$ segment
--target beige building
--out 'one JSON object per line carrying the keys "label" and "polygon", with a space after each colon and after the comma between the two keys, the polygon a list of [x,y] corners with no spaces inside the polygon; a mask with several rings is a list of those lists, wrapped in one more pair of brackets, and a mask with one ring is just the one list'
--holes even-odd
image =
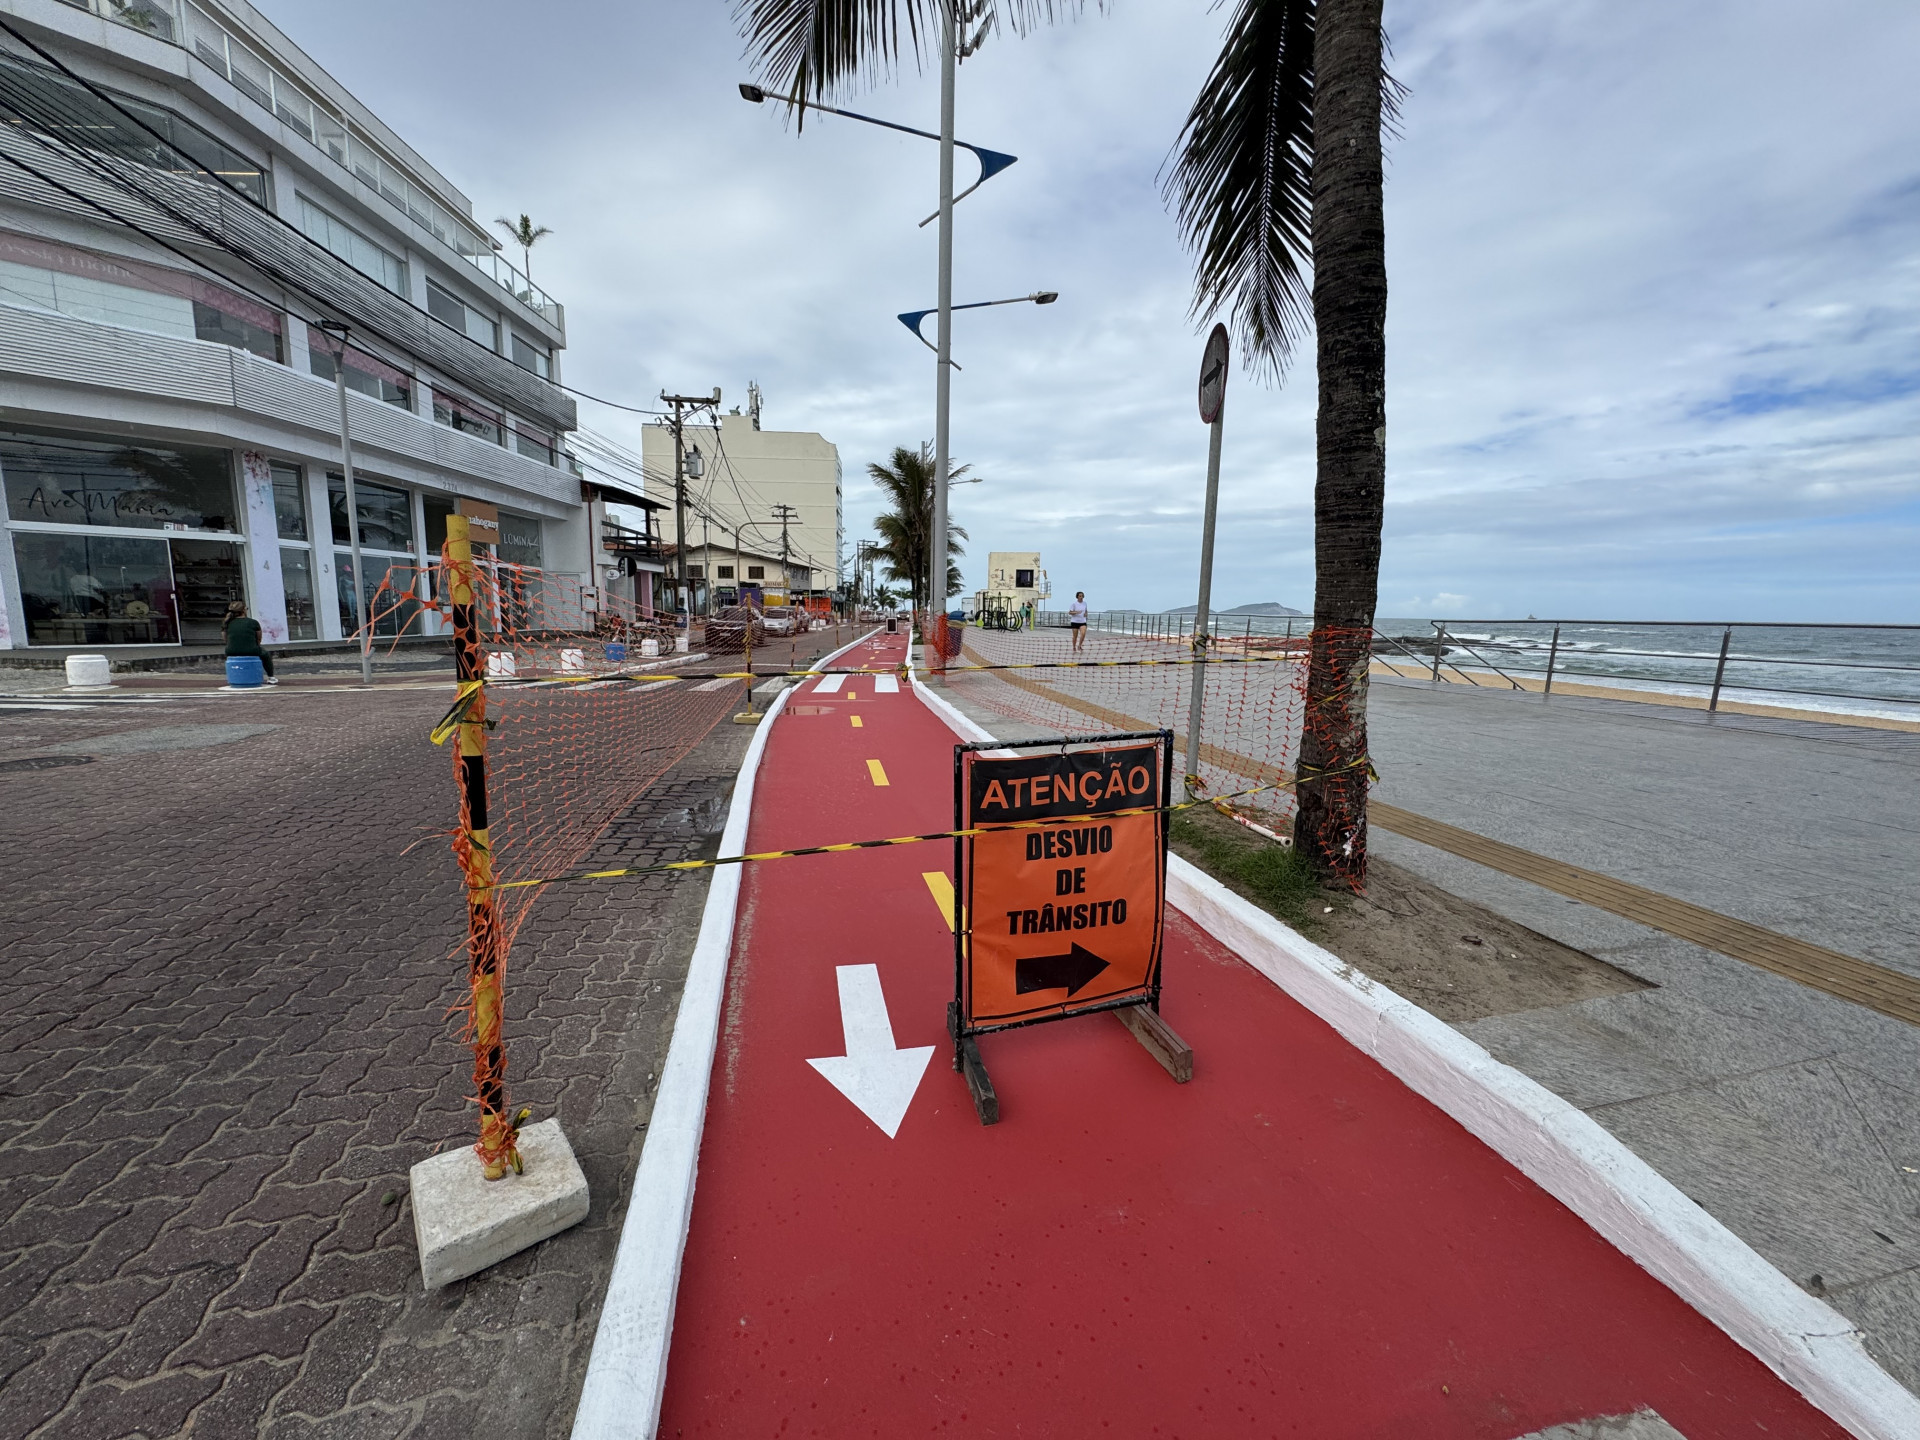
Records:
{"label": "beige building", "polygon": [[[690,553],[709,545],[716,553],[738,547],[777,559],[784,552],[781,507],[788,507],[784,542],[794,590],[830,591],[841,582],[840,555],[842,541],[841,468],[837,447],[816,433],[761,429],[756,391],[750,414],[725,414],[718,425],[685,425],[684,446],[701,451],[700,478],[688,478],[687,543]],[[643,428],[643,454],[651,496],[671,504],[673,497],[674,446],[670,427],[656,423]],[[670,509],[659,517],[664,539],[674,541],[674,519]]]}
{"label": "beige building", "polygon": [[990,552],[988,558],[988,584],[975,594],[974,611],[980,613],[995,610],[1019,611],[1027,605],[1036,609],[1052,594],[1047,573],[1040,565],[1040,552]]}

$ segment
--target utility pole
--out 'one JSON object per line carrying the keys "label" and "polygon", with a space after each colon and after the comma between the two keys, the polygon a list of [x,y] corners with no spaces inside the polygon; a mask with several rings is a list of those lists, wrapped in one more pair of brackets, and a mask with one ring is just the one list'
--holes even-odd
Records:
{"label": "utility pole", "polygon": [[720,387],[715,386],[710,396],[696,397],[660,393],[662,402],[672,405],[674,412],[669,424],[674,442],[675,523],[676,527],[675,604],[676,615],[683,607],[691,614],[687,567],[686,522],[684,423],[686,411],[709,408],[713,409],[716,432],[719,424],[718,409],[722,394]]}
{"label": "utility pole", "polygon": [[789,521],[798,517],[798,511],[792,506],[783,503],[773,506],[773,518],[781,523],[781,558],[783,583],[787,586],[789,602],[792,598],[789,534]]}

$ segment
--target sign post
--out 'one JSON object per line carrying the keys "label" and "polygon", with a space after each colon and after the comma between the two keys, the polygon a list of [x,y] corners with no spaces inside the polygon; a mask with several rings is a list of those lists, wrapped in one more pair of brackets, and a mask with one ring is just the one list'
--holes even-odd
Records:
{"label": "sign post", "polygon": [[1223,324],[1216,324],[1208,339],[1203,356],[1198,391],[1200,418],[1210,429],[1199,587],[1193,645],[1192,686],[1185,759],[1185,791],[1191,798],[1199,784],[1206,665],[1209,640],[1211,576],[1214,550],[1225,387],[1229,362],[1229,336]]}
{"label": "sign post", "polygon": [[998,1121],[998,1102],[979,1052],[977,1036],[1112,1009],[1153,1055],[1182,1083],[1191,1077],[1192,1051],[1159,1018],[1168,821],[1173,759],[1171,730],[1142,733],[955,746],[955,830],[976,832],[957,838],[956,997],[948,1012],[955,1068],[964,1074],[983,1125]]}

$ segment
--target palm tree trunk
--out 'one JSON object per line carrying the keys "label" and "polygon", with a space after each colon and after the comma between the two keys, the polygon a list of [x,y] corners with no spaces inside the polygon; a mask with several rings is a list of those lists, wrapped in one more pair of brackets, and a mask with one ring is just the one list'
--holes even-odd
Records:
{"label": "palm tree trunk", "polygon": [[1311,233],[1319,395],[1315,505],[1316,592],[1295,830],[1296,847],[1323,873],[1359,884],[1365,875],[1367,767],[1366,711],[1372,622],[1375,612],[1384,500],[1386,281],[1382,183],[1382,0],[1319,0],[1316,25]]}

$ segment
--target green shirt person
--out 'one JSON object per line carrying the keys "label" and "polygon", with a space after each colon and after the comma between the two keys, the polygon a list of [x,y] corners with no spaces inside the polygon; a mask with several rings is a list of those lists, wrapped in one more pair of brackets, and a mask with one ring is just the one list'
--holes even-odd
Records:
{"label": "green shirt person", "polygon": [[229,605],[224,626],[226,656],[252,656],[260,659],[267,685],[276,685],[273,657],[262,647],[262,631],[259,622],[246,614],[244,601],[234,600]]}

